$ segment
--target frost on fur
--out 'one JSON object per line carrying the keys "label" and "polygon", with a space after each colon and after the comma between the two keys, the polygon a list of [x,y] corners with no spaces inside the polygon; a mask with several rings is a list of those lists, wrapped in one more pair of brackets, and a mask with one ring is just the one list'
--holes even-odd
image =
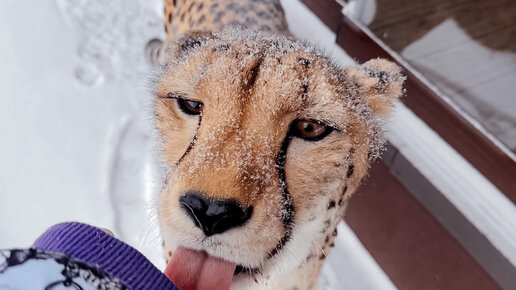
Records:
{"label": "frost on fur", "polygon": [[[371,160],[379,155],[383,142],[380,115],[387,116],[393,100],[401,96],[403,78],[398,67],[384,60],[373,60],[361,66],[342,70],[311,44],[290,38],[240,29],[209,33],[189,33],[170,42],[165,57],[165,64],[157,85],[156,117],[164,158],[170,169],[161,197],[160,214],[164,239],[168,245],[193,248],[221,257],[250,269],[258,269],[247,276],[240,276],[237,280],[255,279],[261,283],[269,283],[271,275],[290,271],[298,273],[318,271],[326,252],[330,250],[336,224],[341,220],[347,201],[367,174]],[[245,225],[222,234],[207,237],[187,219],[177,199],[189,190],[196,190],[213,199],[224,200],[231,199],[246,207],[253,205],[254,213]],[[335,129],[322,140],[308,141],[291,134],[291,125],[300,120],[314,120]],[[169,95],[203,103],[202,114],[194,116],[183,113],[176,100]],[[292,258],[289,253],[297,253]]]}

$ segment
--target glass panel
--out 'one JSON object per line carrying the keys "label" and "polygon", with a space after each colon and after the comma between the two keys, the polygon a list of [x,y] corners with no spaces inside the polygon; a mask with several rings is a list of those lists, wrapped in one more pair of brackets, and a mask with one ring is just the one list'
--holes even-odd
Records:
{"label": "glass panel", "polygon": [[516,153],[516,0],[429,0],[425,1],[405,0],[359,0],[350,2],[346,10],[371,29],[373,33],[398,53],[460,106],[510,149]]}

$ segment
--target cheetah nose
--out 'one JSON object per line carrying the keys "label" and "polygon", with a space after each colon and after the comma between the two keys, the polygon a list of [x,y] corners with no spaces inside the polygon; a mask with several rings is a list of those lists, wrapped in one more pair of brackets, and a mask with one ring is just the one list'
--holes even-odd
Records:
{"label": "cheetah nose", "polygon": [[209,236],[222,233],[230,229],[240,226],[246,222],[252,215],[253,208],[251,205],[244,210],[236,201],[231,199],[225,200],[214,199],[204,197],[207,195],[197,191],[187,191],[179,200],[183,209],[185,210],[188,216],[192,219],[196,226],[202,230],[206,236]]}

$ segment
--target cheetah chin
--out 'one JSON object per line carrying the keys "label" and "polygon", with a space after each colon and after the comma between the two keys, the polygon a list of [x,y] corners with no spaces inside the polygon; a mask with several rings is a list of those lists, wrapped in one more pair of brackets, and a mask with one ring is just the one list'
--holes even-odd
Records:
{"label": "cheetah chin", "polygon": [[316,286],[323,262],[333,245],[337,224],[342,218],[347,202],[368,171],[372,160],[379,156],[384,141],[381,132],[382,119],[390,115],[394,100],[403,94],[402,84],[405,79],[396,65],[385,60],[376,59],[354,67],[340,68],[314,46],[290,37],[282,8],[277,0],[246,1],[224,0],[171,1],[165,0],[165,25],[168,39],[161,53],[161,72],[156,79],[155,118],[163,160],[167,172],[158,207],[162,237],[170,259],[167,272],[180,289],[312,289]]}

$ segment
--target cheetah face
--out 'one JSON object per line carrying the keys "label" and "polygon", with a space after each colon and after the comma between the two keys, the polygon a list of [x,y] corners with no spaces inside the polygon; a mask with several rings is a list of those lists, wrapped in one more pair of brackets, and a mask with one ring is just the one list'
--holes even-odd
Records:
{"label": "cheetah face", "polygon": [[223,32],[224,33],[189,36],[169,45],[163,72],[158,81],[155,111],[163,156],[168,172],[159,203],[159,215],[163,239],[171,246],[199,250],[237,265],[234,281],[286,271],[304,263],[316,241],[332,231],[342,216],[344,205],[368,171],[370,160],[377,156],[381,143],[378,114],[387,115],[393,99],[401,95],[402,77],[397,66],[382,60],[375,60],[358,67],[339,69],[313,47],[297,41],[258,33],[254,34]]}

